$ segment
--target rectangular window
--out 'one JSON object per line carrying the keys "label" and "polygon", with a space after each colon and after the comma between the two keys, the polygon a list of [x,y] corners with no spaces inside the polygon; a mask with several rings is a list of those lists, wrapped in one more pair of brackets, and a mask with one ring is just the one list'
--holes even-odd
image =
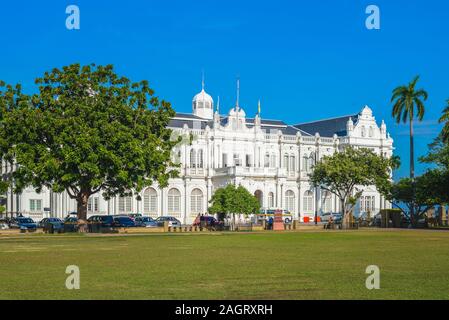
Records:
{"label": "rectangular window", "polygon": [[92,198],[89,198],[88,201],[87,207],[87,211],[92,211]]}
{"label": "rectangular window", "polygon": [[94,211],[97,212],[99,211],[99,199],[100,198],[96,197],[94,199]]}
{"label": "rectangular window", "polygon": [[30,211],[33,212],[40,212],[42,209],[42,200],[38,199],[30,199],[29,201],[30,207]]}
{"label": "rectangular window", "polygon": [[124,212],[125,210],[125,201],[124,197],[119,197],[119,203],[118,208],[119,206],[119,212]]}
{"label": "rectangular window", "polygon": [[246,155],[246,167],[251,167],[251,155]]}

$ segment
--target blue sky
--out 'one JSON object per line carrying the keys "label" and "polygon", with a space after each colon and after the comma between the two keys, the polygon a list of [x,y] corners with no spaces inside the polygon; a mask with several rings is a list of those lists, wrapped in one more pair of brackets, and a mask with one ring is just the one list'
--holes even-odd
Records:
{"label": "blue sky", "polygon": [[[417,73],[421,75],[420,85],[430,93],[425,120],[416,127],[416,154],[421,156],[440,129],[437,120],[449,95],[449,2],[444,0],[381,0],[366,1],[346,0],[294,1],[244,1],[228,0],[218,1],[155,0],[125,2],[73,0],[69,2],[59,1],[16,2],[2,3],[0,7],[0,27],[2,31],[0,58],[0,78],[9,83],[21,82],[29,92],[34,90],[33,79],[47,70],[75,62],[104,64],[113,63],[117,72],[136,80],[147,79],[160,97],[170,101],[177,111],[187,112],[191,111],[191,97],[201,89],[201,69],[206,73],[206,90],[215,98],[220,95],[222,113],[227,111],[235,103],[235,81],[238,75],[241,80],[241,104],[249,116],[255,114],[259,97],[262,102],[262,114],[264,118],[273,118],[295,123],[356,113],[366,104],[371,106],[378,122],[385,118],[388,130],[395,140],[396,153],[401,157],[403,165],[395,177],[408,175],[408,126],[393,123],[389,100],[393,87],[409,82]],[[365,26],[365,8],[371,4],[378,5],[381,13],[381,30],[367,30]],[[81,13],[81,30],[66,30],[66,7],[71,4],[79,6]],[[416,171],[421,172],[425,167],[419,164]]]}

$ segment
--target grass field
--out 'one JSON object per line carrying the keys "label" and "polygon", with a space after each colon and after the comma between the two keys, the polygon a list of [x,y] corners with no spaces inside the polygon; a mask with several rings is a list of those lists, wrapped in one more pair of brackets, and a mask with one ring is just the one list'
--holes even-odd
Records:
{"label": "grass field", "polygon": [[[364,230],[362,231],[258,233],[192,234],[113,236],[58,235],[50,236],[38,235],[0,238],[0,299],[394,299],[449,299],[449,231],[394,231]],[[381,273],[381,290],[367,290],[365,286],[365,268],[373,264],[379,266]],[[78,265],[81,273],[81,290],[67,290],[65,286],[65,270],[67,265]]]}

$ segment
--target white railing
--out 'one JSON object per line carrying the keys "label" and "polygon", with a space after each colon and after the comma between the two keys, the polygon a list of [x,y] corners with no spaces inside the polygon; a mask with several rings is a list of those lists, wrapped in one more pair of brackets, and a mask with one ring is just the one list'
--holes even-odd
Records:
{"label": "white railing", "polygon": [[[287,176],[287,172],[285,168],[270,168],[248,167],[228,167],[224,168],[218,168],[214,170],[216,174],[226,175],[249,176],[256,176],[254,177],[261,176],[259,177],[268,176],[272,177],[277,176]],[[296,174],[292,171],[292,175]]]}
{"label": "white railing", "polygon": [[314,142],[316,142],[316,138],[314,137],[313,137],[306,136],[302,137],[302,142],[316,143]]}
{"label": "white railing", "polygon": [[205,171],[205,169],[201,168],[187,168],[187,175],[202,175],[200,176],[204,175]]}
{"label": "white railing", "polygon": [[333,146],[334,142],[334,139],[332,138],[321,138],[321,142],[327,144],[332,144]]}
{"label": "white railing", "polygon": [[295,136],[283,136],[283,140],[286,141],[296,141],[297,139],[297,137]]}

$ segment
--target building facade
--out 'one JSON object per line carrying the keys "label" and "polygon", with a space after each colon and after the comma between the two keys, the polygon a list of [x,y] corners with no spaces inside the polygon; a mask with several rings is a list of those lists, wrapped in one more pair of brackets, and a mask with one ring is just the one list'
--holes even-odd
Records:
{"label": "building facade", "polygon": [[[299,124],[288,124],[280,120],[262,119],[259,105],[255,117],[248,117],[238,102],[225,116],[219,113],[219,101],[215,108],[213,98],[204,90],[204,84],[202,91],[193,97],[191,113],[179,113],[168,123],[175,137],[181,136],[184,140],[173,149],[173,158],[180,163],[179,178],[171,179],[167,188],[159,188],[156,184],[131,197],[118,197],[106,200],[98,193],[89,198],[88,215],[103,214],[141,213],[154,217],[165,215],[176,216],[182,223],[191,223],[199,213],[206,213],[209,201],[215,190],[228,184],[242,185],[258,198],[263,208],[280,208],[290,211],[296,219],[303,221],[304,217],[314,218],[315,213],[339,212],[339,201],[333,194],[312,186],[308,176],[313,169],[314,163],[326,155],[330,155],[348,146],[369,148],[389,158],[393,153],[393,142],[383,121],[378,125],[370,108],[366,106],[357,114]],[[49,216],[63,217],[76,210],[76,203],[65,193],[55,193],[44,188],[39,194],[29,187],[20,194],[15,194],[10,190],[6,195],[7,213],[19,213],[37,219]],[[374,216],[380,209],[392,207],[372,185],[364,188],[363,194],[355,209],[356,215],[368,211]],[[3,162],[2,173],[7,174],[15,168]]]}

